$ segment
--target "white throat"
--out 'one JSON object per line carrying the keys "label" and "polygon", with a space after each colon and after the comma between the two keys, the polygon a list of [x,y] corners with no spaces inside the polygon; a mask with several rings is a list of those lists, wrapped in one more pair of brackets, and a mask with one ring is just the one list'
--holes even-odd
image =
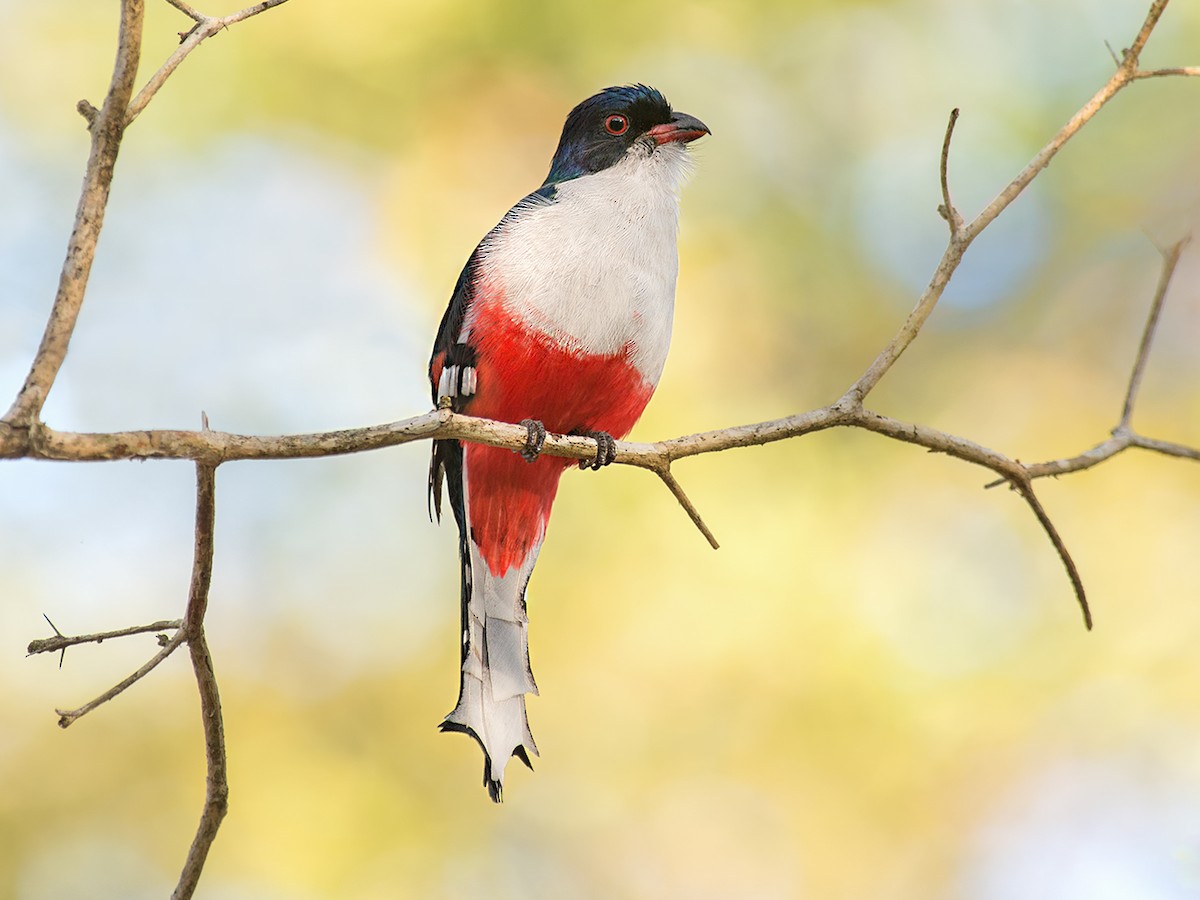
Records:
{"label": "white throat", "polygon": [[558,184],[553,202],[531,201],[517,207],[482,243],[482,281],[496,289],[508,312],[569,350],[600,355],[618,354],[629,345],[631,361],[648,383],[656,384],[663,368],[670,339],[677,268],[678,190],[691,167],[688,153],[681,144],[669,143],[656,147],[649,140],[636,142],[618,163],[602,171]]}

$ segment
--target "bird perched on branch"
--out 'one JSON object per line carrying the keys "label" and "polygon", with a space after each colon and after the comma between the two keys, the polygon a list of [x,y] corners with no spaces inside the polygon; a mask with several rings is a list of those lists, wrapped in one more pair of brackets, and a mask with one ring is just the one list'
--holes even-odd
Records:
{"label": "bird perched on branch", "polygon": [[529,436],[523,453],[448,439],[434,442],[429,481],[431,507],[440,520],[443,481],[459,531],[462,619],[462,662],[459,700],[440,728],[472,735],[484,751],[484,782],[493,801],[501,800],[506,763],[514,755],[528,766],[537,751],[526,717],[525,694],[538,692],[529,663],[525,593],[567,459],[539,455],[547,431],[595,438],[598,455],[580,467],[598,469],[614,460],[614,438],[625,437],[645,408],[663,371],[670,339],[677,269],[678,190],[689,169],[688,143],[710,132],[699,119],[673,110],[659,91],[638,85],[609,88],[583,101],[569,113],[545,183],[511,209],[483,239],[462,269],[436,338],[429,369],[435,405],[448,404],[457,412],[525,425]]}

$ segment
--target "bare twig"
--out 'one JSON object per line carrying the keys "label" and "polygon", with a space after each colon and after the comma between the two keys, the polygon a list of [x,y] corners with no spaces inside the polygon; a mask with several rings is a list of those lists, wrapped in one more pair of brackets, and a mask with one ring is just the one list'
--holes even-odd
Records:
{"label": "bare twig", "polygon": [[1163,254],[1163,263],[1159,280],[1143,332],[1131,374],[1117,430],[1127,429],[1130,424],[1137,392],[1144,372],[1166,294],[1183,249],[1190,239],[1186,237],[1177,242]]}
{"label": "bare twig", "polygon": [[215,672],[206,639],[204,625],[213,565],[215,508],[215,466],[198,463],[194,563],[184,626],[200,697],[206,756],[206,784],[205,801],[200,822],[171,900],[186,900],[192,896],[199,881],[208,854],[227,811],[228,793],[227,764],[222,712]]}
{"label": "bare twig", "polygon": [[56,633],[54,637],[32,640],[27,647],[27,655],[32,655],[58,651],[83,643],[100,643],[106,640],[144,633],[173,631],[179,629],[182,624],[181,620],[163,620],[147,624],[129,627],[106,632],[73,636],[63,636],[51,622]]}
{"label": "bare twig", "polygon": [[[1130,431],[1115,433],[1106,440],[1075,456],[1034,464],[1026,464],[1026,470],[1032,478],[1061,475],[1088,469],[1105,461],[1128,449],[1137,446]],[[985,488],[993,488],[1005,482],[1001,479],[987,484]]]}
{"label": "bare twig", "polygon": [[[1117,431],[1108,439],[1077,455],[1038,463],[1025,464],[1025,468],[1031,478],[1035,479],[1050,476],[1055,477],[1089,469],[1131,448],[1148,450],[1166,456],[1196,461],[1200,461],[1200,449],[1177,443],[1147,437],[1126,429]],[[985,485],[989,488],[1004,483],[1002,479]]]}
{"label": "bare twig", "polygon": [[706,539],[713,549],[719,549],[720,545],[692,502],[668,468],[660,470],[655,470],[658,475],[687,513],[692,522]]}
{"label": "bare twig", "polygon": [[1149,70],[1140,70],[1131,75],[1134,80],[1162,77],[1180,76],[1187,77],[1200,77],[1200,66],[1191,66],[1187,67],[1180,67],[1164,68]]}
{"label": "bare twig", "polygon": [[1164,455],[1179,458],[1200,461],[1200,449],[1172,442],[1160,440],[1134,434],[1131,442],[1133,446],[1155,452]]}
{"label": "bare twig", "polygon": [[[1076,456],[1027,465],[1026,470],[1031,478],[1061,475],[1090,468],[1130,448],[1146,449],[1165,455],[1187,459],[1200,460],[1200,450],[1180,444],[1146,437],[1135,432],[1131,424],[1138,390],[1145,370],[1164,301],[1183,251],[1191,239],[1188,235],[1163,252],[1162,267],[1128,383],[1120,419],[1109,438]],[[994,487],[999,481],[990,483],[987,487]]]}
{"label": "bare twig", "polygon": [[[88,122],[92,143],[81,195],[55,300],[41,343],[23,387],[3,419],[2,432],[25,428],[37,419],[64,360],[82,303],[105,213],[116,160],[124,131],[188,53],[207,37],[226,27],[281,4],[287,0],[267,0],[221,18],[201,17],[203,23],[168,60],[130,104],[140,58],[144,10],[144,0],[122,0],[117,56],[108,92],[100,111],[83,99],[76,107]],[[184,3],[168,0],[194,19],[200,15]]]}
{"label": "bare twig", "polygon": [[967,241],[972,240],[1000,214],[1032,181],[1053,159],[1066,143],[1120,91],[1135,80],[1140,54],[1167,5],[1168,0],[1154,0],[1131,47],[1123,51],[1121,63],[1111,78],[1060,130],[1031,161],[970,224],[966,230]]}
{"label": "bare twig", "polygon": [[108,93],[99,112],[89,117],[90,104],[79,108],[89,120],[91,148],[73,227],[54,302],[42,340],[22,389],[4,417],[0,432],[27,427],[38,418],[65,356],[83,300],[108,199],[116,158],[125,127],[125,114],[132,93],[140,55],[144,7],[143,0],[122,0],[117,55]]}
{"label": "bare twig", "polygon": [[164,645],[160,651],[145,664],[129,676],[85,705],[75,710],[56,710],[60,717],[58,723],[61,728],[67,728],[75,721],[101,705],[116,697],[148,674],[175,651],[185,639],[185,632],[181,629]]}
{"label": "bare twig", "polygon": [[194,21],[198,23],[202,22],[206,17],[181,0],[166,0],[169,4],[185,14]]}
{"label": "bare twig", "polygon": [[265,0],[229,15],[221,17],[210,17],[196,12],[183,3],[167,0],[174,6],[187,14],[197,23],[190,31],[183,33],[180,45],[158,69],[129,105],[125,121],[126,126],[134,121],[179,65],[205,40],[229,26],[283,4],[288,0]]}
{"label": "bare twig", "polygon": [[948,223],[951,241],[955,239],[963,224],[963,219],[952,203],[948,178],[948,158],[953,132],[960,113],[959,108],[951,110],[943,142],[939,166],[940,180],[943,202],[938,209],[939,213]]}
{"label": "bare twig", "polygon": [[913,443],[989,469],[1001,476],[1000,483],[1008,482],[1020,493],[1035,514],[1063,563],[1084,616],[1085,625],[1090,630],[1092,626],[1092,619],[1083,583],[1076,566],[1064,542],[1032,489],[1030,476],[1023,465],[995,451],[965,439],[917,424],[904,422],[860,409],[855,412],[857,420],[851,423],[905,442]]}
{"label": "bare twig", "polygon": [[1139,55],[1169,0],[1154,0],[1143,24],[1130,49],[1125,51],[1120,65],[1110,79],[1059,131],[1030,162],[975,219],[961,229],[952,230],[952,237],[928,285],[899,331],[863,374],[847,391],[843,399],[860,404],[915,338],[934,309],[970,244],[1049,164],[1062,147],[1117,93],[1135,80]]}
{"label": "bare twig", "polygon": [[1015,489],[1025,499],[1043,528],[1065,567],[1083,615],[1085,626],[1090,631],[1093,627],[1093,621],[1082,579],[1075,563],[1057,529],[1034,492],[1031,481],[1027,478],[1012,482]]}

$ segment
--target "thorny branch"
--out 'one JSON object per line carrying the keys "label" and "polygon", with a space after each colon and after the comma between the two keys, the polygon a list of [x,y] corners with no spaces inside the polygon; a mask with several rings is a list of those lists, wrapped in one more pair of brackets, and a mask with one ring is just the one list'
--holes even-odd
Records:
{"label": "thorny branch", "polygon": [[[133,97],[140,52],[144,0],[123,0],[115,70],[101,109],[82,99],[78,106],[91,131],[91,150],[68,250],[46,330],[25,382],[0,425],[0,457],[56,460],[187,459],[197,463],[197,507],[194,568],[185,618],[73,638],[60,634],[30,643],[30,654],[65,650],[69,646],[174,627],[174,636],[160,639],[161,651],[129,677],[80,709],[60,713],[63,728],[145,676],[182,643],[187,642],[199,691],[206,746],[206,800],[198,828],[173,897],[191,898],[226,808],[228,792],[223,726],[216,680],[203,629],[212,569],[216,467],[223,461],[314,457],[359,452],[431,438],[455,438],[520,450],[527,435],[521,426],[457,415],[444,408],[381,426],[315,434],[265,437],[202,431],[148,430],[101,434],[59,432],[40,422],[40,414],[62,364],[81,307],[112,180],[116,157],[124,132],[188,55],[220,30],[286,2],[266,0],[221,18],[204,15],[182,0],[166,1],[194,22],[172,54]],[[769,443],[835,427],[858,427],[987,468],[1025,499],[1064,563],[1089,629],[1091,621],[1081,577],[1059,533],[1032,489],[1033,479],[1086,469],[1132,447],[1200,461],[1200,449],[1135,434],[1130,421],[1162,305],[1185,240],[1164,253],[1163,269],[1129,383],[1121,418],[1109,439],[1075,457],[1028,465],[964,438],[923,425],[896,420],[863,407],[864,400],[919,334],[973,240],[1034,180],[1072,136],[1121,90],[1138,80],[1172,76],[1200,76],[1200,66],[1140,70],[1139,57],[1169,0],[1155,0],[1130,48],[1117,57],[1115,74],[972,221],[966,222],[952,203],[947,162],[958,110],[951,112],[940,156],[941,213],[950,227],[949,243],[925,290],[895,336],[841,398],[827,406],[766,422],[738,426],[652,443],[617,442],[616,462],[648,469],[664,481],[714,548],[718,544],[670,471],[674,462],[695,455]],[[595,457],[596,443],[587,438],[548,434],[544,453],[583,460]]]}
{"label": "thorny branch", "polygon": [[160,635],[161,650],[138,670],[82,707],[70,711],[58,710],[60,727],[65,728],[92,710],[115,697],[144,677],[183,644],[187,643],[199,692],[206,753],[206,797],[201,819],[171,900],[186,900],[192,896],[199,881],[207,855],[227,810],[228,791],[225,741],[218,687],[204,627],[213,567],[215,508],[215,466],[198,462],[194,563],[184,620],[167,620],[100,633],[65,637],[50,623],[56,633],[54,637],[32,641],[28,648],[29,655],[64,650],[69,646],[167,629],[176,629],[171,638]]}
{"label": "thorny branch", "polygon": [[36,639],[30,642],[27,648],[28,655],[61,651],[68,647],[86,643],[101,643],[105,640],[145,633],[175,630],[181,627],[181,620],[161,620],[149,624],[124,628],[106,632],[73,636],[64,636],[56,630],[55,636],[43,639]]}
{"label": "thorny branch", "polygon": [[176,650],[185,639],[185,632],[181,629],[165,643],[157,654],[136,671],[91,701],[74,710],[55,709],[60,716],[58,723],[61,728],[67,728],[78,719],[117,696],[147,675]]}

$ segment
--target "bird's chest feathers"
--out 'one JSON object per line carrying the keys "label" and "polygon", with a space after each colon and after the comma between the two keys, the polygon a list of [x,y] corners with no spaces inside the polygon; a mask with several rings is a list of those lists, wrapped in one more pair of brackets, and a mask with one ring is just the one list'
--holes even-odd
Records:
{"label": "bird's chest feathers", "polygon": [[641,166],[619,164],[610,169],[560,184],[554,201],[519,208],[485,241],[481,274],[490,289],[484,292],[504,304],[507,313],[570,351],[601,356],[624,355],[649,383],[656,383],[663,369],[670,338],[677,267],[676,241],[678,208],[674,182],[643,161]]}

